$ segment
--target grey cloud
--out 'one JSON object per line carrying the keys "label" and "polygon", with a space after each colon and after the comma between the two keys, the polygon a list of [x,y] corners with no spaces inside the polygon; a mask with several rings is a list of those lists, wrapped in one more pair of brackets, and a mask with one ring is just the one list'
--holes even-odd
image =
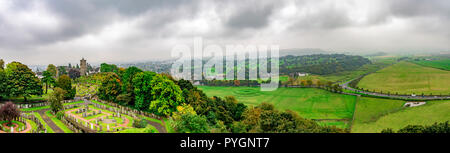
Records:
{"label": "grey cloud", "polygon": [[389,1],[390,5],[390,9],[394,15],[406,17],[423,16],[429,16],[429,15],[446,17],[448,19],[450,16],[450,1],[446,0],[395,0],[393,1]]}
{"label": "grey cloud", "polygon": [[273,12],[275,7],[271,5],[260,6],[256,6],[250,5],[252,6],[246,6],[246,8],[244,8],[234,13],[232,17],[229,20],[227,24],[230,28],[240,29],[245,28],[255,28],[255,29],[259,28],[264,27],[268,24],[270,15],[272,15]]}

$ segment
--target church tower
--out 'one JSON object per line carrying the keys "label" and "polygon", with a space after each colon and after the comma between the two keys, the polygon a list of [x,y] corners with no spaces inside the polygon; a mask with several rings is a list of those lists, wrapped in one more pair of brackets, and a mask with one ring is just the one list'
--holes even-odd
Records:
{"label": "church tower", "polygon": [[80,72],[81,76],[85,76],[87,73],[87,64],[85,59],[83,57],[80,61]]}

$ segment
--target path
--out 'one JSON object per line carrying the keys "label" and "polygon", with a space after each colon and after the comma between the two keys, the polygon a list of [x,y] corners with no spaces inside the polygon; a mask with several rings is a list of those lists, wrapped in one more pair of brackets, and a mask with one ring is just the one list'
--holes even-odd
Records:
{"label": "path", "polygon": [[42,118],[52,130],[56,133],[64,133],[64,131],[51,120],[51,119],[44,113],[50,109],[42,109],[44,110],[40,110],[36,111],[41,115]]}
{"label": "path", "polygon": [[156,128],[159,132],[160,133],[167,133],[166,128],[159,123],[147,120],[148,124],[149,124]]}
{"label": "path", "polygon": [[[383,94],[380,93],[370,92],[355,89],[347,85],[352,81],[355,80],[354,78],[353,80],[346,82],[345,83],[340,85],[342,88],[353,91],[358,92],[364,94],[380,97],[391,98],[395,99],[414,100],[418,100],[416,99],[423,100],[437,100],[450,99],[450,96],[442,96],[444,97],[436,96],[420,96],[402,95]],[[360,77],[356,78],[356,79],[360,79],[358,78]]]}

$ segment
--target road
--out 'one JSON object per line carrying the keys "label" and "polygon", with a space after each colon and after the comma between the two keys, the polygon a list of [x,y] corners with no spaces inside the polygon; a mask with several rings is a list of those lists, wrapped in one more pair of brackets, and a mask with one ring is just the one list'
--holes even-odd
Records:
{"label": "road", "polygon": [[[339,85],[344,89],[345,89],[361,93],[374,96],[381,97],[397,99],[412,100],[437,100],[450,99],[450,96],[445,96],[441,97],[437,96],[419,96],[403,95],[399,95],[385,94],[370,92],[360,90],[352,88],[349,86],[348,85],[352,80],[351,81],[345,82],[346,83]],[[356,79],[358,79],[357,77]]]}

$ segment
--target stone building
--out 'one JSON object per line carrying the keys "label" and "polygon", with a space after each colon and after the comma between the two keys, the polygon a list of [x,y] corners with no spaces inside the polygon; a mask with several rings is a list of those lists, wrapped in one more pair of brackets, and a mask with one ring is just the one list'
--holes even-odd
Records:
{"label": "stone building", "polygon": [[81,76],[85,76],[86,75],[88,71],[87,70],[87,63],[85,59],[83,57],[80,61],[80,72]]}

